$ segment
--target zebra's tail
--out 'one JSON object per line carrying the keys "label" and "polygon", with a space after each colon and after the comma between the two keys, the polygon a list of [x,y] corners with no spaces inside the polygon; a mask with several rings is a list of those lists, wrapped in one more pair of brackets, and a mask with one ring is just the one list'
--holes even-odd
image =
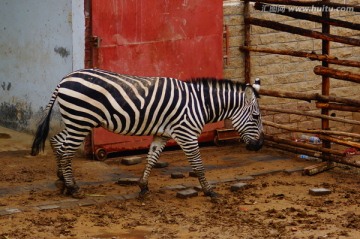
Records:
{"label": "zebra's tail", "polygon": [[49,126],[51,117],[51,113],[52,109],[57,97],[60,86],[61,85],[58,85],[53,93],[49,103],[48,104],[45,109],[43,118],[41,120],[37,129],[31,150],[31,155],[33,156],[37,155],[40,151],[40,150],[44,151],[45,145],[46,140],[49,132]]}

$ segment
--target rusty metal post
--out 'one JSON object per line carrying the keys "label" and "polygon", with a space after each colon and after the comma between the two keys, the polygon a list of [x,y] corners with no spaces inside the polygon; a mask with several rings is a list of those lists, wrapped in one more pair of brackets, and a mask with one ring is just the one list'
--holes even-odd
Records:
{"label": "rusty metal post", "polygon": [[[329,96],[330,90],[330,78],[327,76],[322,76],[322,95]],[[330,41],[326,40],[322,40],[322,54],[325,55],[330,55]],[[329,120],[325,118],[322,118],[321,123],[322,121],[322,130],[328,130],[330,129],[329,124]],[[323,24],[322,22],[322,33],[329,34],[330,34],[330,26],[329,24],[324,22]],[[323,11],[321,16],[325,19],[329,19],[330,17],[330,11]],[[331,144],[329,140],[324,140],[323,143],[323,147],[326,148],[331,148]],[[329,114],[329,109],[325,108],[321,108],[321,113],[328,116]],[[325,61],[322,61],[322,66],[324,67],[328,67],[329,63]],[[327,153],[323,153],[324,156],[329,156],[329,154]],[[324,3],[329,2],[329,0],[323,0]]]}
{"label": "rusty metal post", "polygon": [[[244,25],[245,23],[244,31],[245,35],[244,46],[246,47],[250,47],[251,45],[251,24],[246,20],[250,18],[250,2],[249,0],[245,0],[244,3]],[[250,52],[249,50],[245,50],[244,53],[245,67],[244,74],[245,79],[245,83],[250,83],[251,81],[251,59]]]}

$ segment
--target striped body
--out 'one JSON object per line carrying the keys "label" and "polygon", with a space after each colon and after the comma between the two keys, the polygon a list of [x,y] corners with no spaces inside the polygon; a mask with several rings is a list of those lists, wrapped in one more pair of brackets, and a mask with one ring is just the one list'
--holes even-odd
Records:
{"label": "striped body", "polygon": [[[73,178],[70,161],[78,147],[92,128],[101,126],[115,133],[127,135],[154,135],[154,140],[150,148],[147,164],[140,182],[141,191],[147,191],[147,183],[149,175],[167,141],[172,138],[181,146],[192,166],[194,171],[198,173],[199,180],[206,194],[211,194],[211,189],[204,176],[204,170],[200,156],[197,139],[206,123],[215,122],[228,118],[232,120],[234,128],[238,130],[245,142],[256,150],[262,146],[262,126],[259,108],[256,97],[256,93],[252,87],[226,80],[204,79],[198,79],[185,82],[176,79],[163,77],[142,77],[122,75],[97,69],[85,69],[66,75],[56,88],[47,107],[47,118],[43,122],[43,127],[50,119],[50,112],[57,98],[65,126],[64,130],[52,138],[51,142],[58,160],[58,177],[65,182],[65,186],[73,191],[78,191]],[[42,145],[36,141],[46,140],[38,133],[33,145],[33,154],[37,154]],[[38,131],[45,131],[39,127]]]}

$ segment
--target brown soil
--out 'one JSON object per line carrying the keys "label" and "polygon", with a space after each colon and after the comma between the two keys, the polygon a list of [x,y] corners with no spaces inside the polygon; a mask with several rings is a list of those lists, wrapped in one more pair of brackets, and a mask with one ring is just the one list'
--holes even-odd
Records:
{"label": "brown soil", "polygon": [[[116,195],[134,194],[139,191],[138,186],[121,186],[115,183],[119,177],[140,177],[145,161],[138,165],[126,166],[119,164],[117,158],[109,159],[107,163],[94,161],[79,157],[73,161],[74,173],[87,198],[96,201],[95,205],[72,206],[66,208],[47,210],[38,210],[40,205],[51,205],[58,202],[69,202],[69,205],[78,205],[66,196],[60,195],[53,183],[56,179],[54,158],[49,147],[45,153],[35,157],[28,156],[31,137],[14,132],[6,131],[11,137],[0,138],[0,160],[1,164],[0,181],[0,211],[17,208],[22,212],[0,216],[0,239],[29,238],[127,238],[131,239],[150,238],[329,238],[360,238],[360,173],[358,169],[341,166],[314,176],[303,176],[300,172],[286,173],[282,172],[265,174],[247,182],[250,187],[238,192],[230,192],[229,187],[236,182],[224,182],[216,184],[216,191],[222,195],[221,203],[212,203],[209,198],[202,195],[187,199],[176,198],[176,191],[164,190],[165,186],[182,184],[187,185],[198,185],[197,180],[186,173],[191,170],[182,152],[178,150],[164,152],[160,160],[171,163],[167,169],[154,169],[149,181],[151,191],[146,199],[111,200],[105,201],[100,199]],[[272,170],[291,169],[313,165],[315,161],[307,161],[266,148],[257,153],[250,153],[240,144],[221,147],[202,147],[202,156],[207,167],[207,178],[215,182]],[[332,190],[331,195],[313,196],[308,193],[310,188],[327,188]],[[182,171],[186,177],[181,179],[170,179],[170,172]]]}

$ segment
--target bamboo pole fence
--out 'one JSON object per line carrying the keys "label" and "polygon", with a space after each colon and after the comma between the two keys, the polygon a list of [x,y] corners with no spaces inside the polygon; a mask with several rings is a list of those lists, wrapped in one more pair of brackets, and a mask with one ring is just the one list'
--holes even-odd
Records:
{"label": "bamboo pole fence", "polygon": [[[321,65],[316,66],[313,70],[314,74],[322,77],[321,93],[307,93],[272,90],[263,87],[260,91],[260,95],[281,98],[285,98],[310,102],[315,101],[315,105],[322,113],[317,113],[266,106],[261,106],[261,111],[300,115],[308,117],[320,118],[321,122],[320,129],[303,129],[296,127],[292,127],[274,122],[264,120],[263,124],[269,127],[273,127],[286,132],[301,132],[318,136],[322,141],[322,145],[313,145],[271,135],[266,135],[266,145],[299,154],[305,154],[312,157],[320,158],[324,161],[344,164],[357,167],[360,167],[360,162],[346,156],[344,151],[331,149],[331,144],[336,144],[354,148],[360,150],[360,134],[340,131],[335,131],[330,129],[330,122],[334,121],[352,125],[360,125],[360,121],[338,117],[328,115],[330,110],[353,112],[360,112],[360,100],[352,98],[347,98],[330,95],[330,78],[349,82],[360,83],[360,74],[349,71],[340,70],[329,67],[329,64],[353,67],[357,73],[360,66],[360,62],[351,60],[340,59],[330,54],[330,42],[335,42],[360,47],[360,39],[336,35],[330,33],[330,27],[333,26],[356,30],[360,30],[360,24],[356,22],[351,22],[331,18],[329,8],[346,8],[356,12],[360,12],[360,6],[345,4],[333,3],[328,0],[311,1],[291,0],[244,0],[245,42],[239,49],[244,52],[245,58],[245,82],[250,84],[251,70],[251,52],[259,52],[269,54],[287,55],[289,56],[306,58],[312,61],[320,61]],[[303,36],[315,39],[320,39],[322,42],[322,51],[321,53],[274,49],[261,47],[251,46],[250,25],[259,26],[279,31]],[[321,32],[288,25],[274,21],[257,18],[251,16],[250,3],[256,3],[252,6],[257,10],[290,17],[296,19],[306,20],[322,24]],[[316,7],[325,9],[320,16],[307,13],[289,10],[291,6],[302,7]],[[326,169],[330,164],[326,166],[323,165],[318,168]],[[313,168],[314,172],[320,170]]]}

